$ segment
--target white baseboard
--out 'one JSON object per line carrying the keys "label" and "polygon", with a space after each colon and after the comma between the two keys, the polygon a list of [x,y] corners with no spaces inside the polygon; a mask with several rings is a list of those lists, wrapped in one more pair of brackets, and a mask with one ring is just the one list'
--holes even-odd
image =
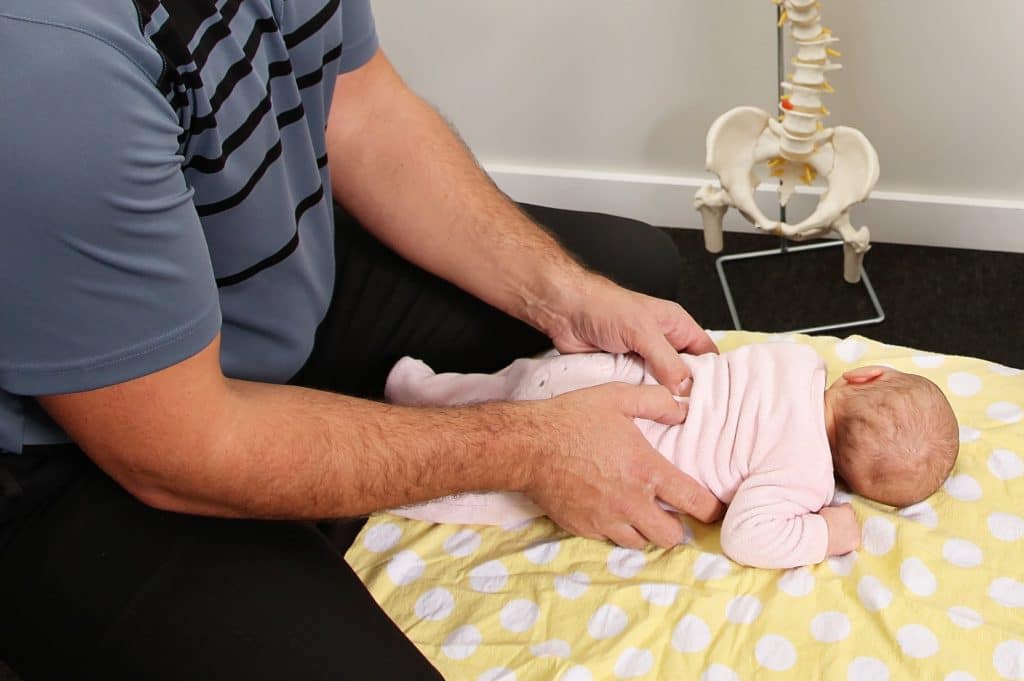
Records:
{"label": "white baseboard", "polygon": [[[484,163],[485,168],[501,189],[517,201],[571,209],[609,213],[637,219],[659,226],[700,229],[700,217],[693,207],[694,194],[709,178],[618,173]],[[868,225],[874,242],[924,245],[1024,253],[1024,201],[994,200],[949,196],[876,191],[868,201],[854,208],[853,221],[855,226]],[[820,189],[809,188],[793,197],[789,208],[791,216],[809,215]],[[758,202],[767,215],[776,215],[777,193],[767,183],[758,193]],[[728,211],[725,228],[730,231],[754,231],[736,211]]]}

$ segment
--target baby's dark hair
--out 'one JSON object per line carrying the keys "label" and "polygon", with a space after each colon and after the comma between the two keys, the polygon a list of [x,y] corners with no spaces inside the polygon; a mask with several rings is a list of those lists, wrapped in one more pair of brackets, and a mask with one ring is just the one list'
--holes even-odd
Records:
{"label": "baby's dark hair", "polygon": [[[872,382],[848,385],[849,391],[843,396],[842,417],[836,421],[837,462],[846,481],[858,494],[892,506],[906,506],[922,501],[938,490],[953,469],[959,450],[959,430],[955,414],[943,392],[931,381],[919,375],[890,370]],[[867,458],[870,464],[846,465],[854,456]]]}

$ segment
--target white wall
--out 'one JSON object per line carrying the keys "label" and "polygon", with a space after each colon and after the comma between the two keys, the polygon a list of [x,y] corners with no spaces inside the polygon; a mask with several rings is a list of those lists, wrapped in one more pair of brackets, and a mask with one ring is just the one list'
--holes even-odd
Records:
{"label": "white wall", "polygon": [[[704,137],[711,120],[734,105],[753,104],[771,111],[776,103],[774,5],[763,0],[373,0],[383,47],[410,84],[449,117],[483,163],[514,198],[629,214],[664,225],[698,226],[690,204],[694,187],[704,180]],[[831,79],[839,91],[827,100],[833,123],[861,128],[878,148],[883,168],[874,205],[857,218],[893,223],[872,225],[877,240],[962,245],[1024,251],[1024,55],[1021,51],[1024,5],[1020,0],[822,0],[825,23],[840,37],[844,68]]]}

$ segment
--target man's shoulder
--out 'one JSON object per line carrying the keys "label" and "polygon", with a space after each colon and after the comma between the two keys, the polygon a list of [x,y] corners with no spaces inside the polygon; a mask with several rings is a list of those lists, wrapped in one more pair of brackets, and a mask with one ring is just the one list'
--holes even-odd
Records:
{"label": "man's shoulder", "polygon": [[51,61],[32,60],[28,63],[22,62],[23,69],[31,72],[34,68],[41,77],[58,77],[63,71],[53,68],[57,65],[85,61],[85,65],[102,65],[105,60],[127,60],[145,73],[150,80],[156,81],[163,68],[163,60],[143,33],[142,27],[144,11],[136,0],[90,0],[82,2],[68,2],[61,0],[10,0],[0,5],[0,30],[6,34],[4,40],[0,41],[0,54],[18,49],[19,40],[37,42],[42,41],[50,47]]}

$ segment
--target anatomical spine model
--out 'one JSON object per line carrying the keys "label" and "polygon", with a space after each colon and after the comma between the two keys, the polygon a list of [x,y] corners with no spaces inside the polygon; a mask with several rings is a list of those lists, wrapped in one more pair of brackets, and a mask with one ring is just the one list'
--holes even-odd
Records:
{"label": "anatomical spine model", "polygon": [[[866,199],[878,181],[879,165],[876,149],[860,131],[847,127],[826,128],[822,121],[829,113],[822,102],[822,95],[834,92],[827,74],[842,67],[831,60],[842,55],[832,47],[839,39],[821,25],[820,0],[774,0],[782,6],[781,22],[792,22],[791,35],[798,49],[792,61],[795,70],[783,84],[779,119],[756,107],[738,107],[720,116],[708,131],[706,167],[720,179],[721,189],[707,184],[696,194],[695,205],[702,215],[706,248],[713,253],[723,250],[722,218],[730,205],[741,212],[759,230],[795,240],[817,237],[831,231],[837,231],[844,243],[844,278],[851,283],[859,282],[864,253],[870,248],[868,227],[853,228],[849,217],[851,206]],[[766,162],[772,176],[780,179],[780,203],[785,207],[799,183],[810,185],[820,176],[828,185],[813,213],[804,220],[793,225],[768,218],[757,206],[753,195],[760,181],[754,167]]]}

